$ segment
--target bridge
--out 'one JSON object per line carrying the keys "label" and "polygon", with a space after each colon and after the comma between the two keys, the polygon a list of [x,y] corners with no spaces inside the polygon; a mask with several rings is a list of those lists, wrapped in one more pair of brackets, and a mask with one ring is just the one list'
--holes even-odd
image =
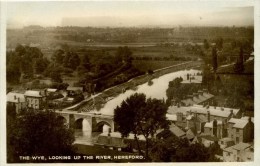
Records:
{"label": "bridge", "polygon": [[114,132],[114,123],[113,116],[109,115],[104,115],[92,112],[81,112],[66,110],[65,109],[61,111],[54,111],[58,114],[58,118],[60,118],[68,127],[73,128],[83,133],[83,136],[86,136],[90,137],[93,131],[94,132],[108,132],[109,130],[112,132]]}

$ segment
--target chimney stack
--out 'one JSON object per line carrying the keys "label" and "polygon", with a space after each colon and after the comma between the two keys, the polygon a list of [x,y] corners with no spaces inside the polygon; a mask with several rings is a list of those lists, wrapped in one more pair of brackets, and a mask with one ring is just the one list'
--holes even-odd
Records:
{"label": "chimney stack", "polygon": [[14,100],[16,100],[16,95],[14,95]]}
{"label": "chimney stack", "polygon": [[234,117],[233,110],[230,110],[231,116],[232,119]]}
{"label": "chimney stack", "polygon": [[210,111],[207,111],[207,117],[209,123],[210,121]]}

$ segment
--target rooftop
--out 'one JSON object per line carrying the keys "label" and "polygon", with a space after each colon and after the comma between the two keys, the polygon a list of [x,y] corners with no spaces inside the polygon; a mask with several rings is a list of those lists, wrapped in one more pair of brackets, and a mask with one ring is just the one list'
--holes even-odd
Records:
{"label": "rooftop", "polygon": [[170,126],[169,130],[175,135],[178,137],[182,137],[186,135],[186,133],[181,129],[177,126],[173,124],[171,125]]}
{"label": "rooftop", "polygon": [[24,96],[37,97],[44,97],[41,95],[41,91],[29,90],[25,92]]}
{"label": "rooftop", "polygon": [[74,87],[70,86],[66,88],[68,89],[66,90],[73,91],[83,91],[83,87]]}
{"label": "rooftop", "polygon": [[232,148],[238,150],[242,150],[247,149],[247,148],[252,146],[253,145],[249,143],[245,143],[241,142],[233,146],[232,147]]}
{"label": "rooftop", "polygon": [[232,111],[233,111],[234,116],[235,114],[236,116],[239,110],[239,109],[228,108],[220,107],[215,107],[211,106],[207,107],[203,107],[202,105],[192,105],[194,106],[184,107],[170,106],[168,109],[168,113],[171,114],[177,114],[179,112],[188,115],[189,112],[193,113],[197,112],[198,114],[202,114],[206,115],[208,112],[209,110],[210,115],[221,117],[225,117],[226,118],[230,116]]}
{"label": "rooftop", "polygon": [[21,102],[25,102],[25,99],[24,94],[12,92],[9,92],[7,95],[7,102],[11,102],[16,103]]}
{"label": "rooftop", "polygon": [[231,118],[228,122],[229,123],[234,123],[234,126],[232,127],[237,128],[243,128],[247,125],[248,121],[248,119],[244,119],[240,118],[242,119]]}

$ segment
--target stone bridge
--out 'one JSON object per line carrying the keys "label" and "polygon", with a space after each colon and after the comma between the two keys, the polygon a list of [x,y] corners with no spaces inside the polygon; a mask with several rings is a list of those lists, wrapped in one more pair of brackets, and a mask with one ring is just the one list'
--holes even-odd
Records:
{"label": "stone bridge", "polygon": [[92,132],[108,132],[109,130],[112,132],[114,132],[114,123],[113,116],[105,115],[101,115],[92,113],[84,112],[79,113],[75,111],[64,110],[62,111],[56,111],[57,115],[58,113],[59,118],[61,118],[68,127],[80,130],[82,130],[84,136],[85,135],[91,135]]}

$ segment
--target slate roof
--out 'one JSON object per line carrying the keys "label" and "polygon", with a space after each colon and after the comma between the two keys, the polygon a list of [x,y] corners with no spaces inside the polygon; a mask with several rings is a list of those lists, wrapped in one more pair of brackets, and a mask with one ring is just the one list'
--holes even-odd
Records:
{"label": "slate roof", "polygon": [[232,148],[238,150],[242,150],[246,149],[251,146],[252,146],[252,144],[240,142],[241,143],[235,144],[237,145],[232,146]]}
{"label": "slate roof", "polygon": [[195,136],[195,135],[191,129],[190,129],[186,132],[186,136],[189,140],[194,138]]}
{"label": "slate roof", "polygon": [[[248,116],[245,116],[240,119],[247,120],[250,118]],[[254,124],[254,119],[255,118],[251,117],[251,120]]]}
{"label": "slate roof", "polygon": [[46,88],[47,92],[56,92],[57,90],[58,89],[47,88],[47,90]]}
{"label": "slate roof", "polygon": [[40,91],[30,90],[29,90],[25,92],[24,96],[37,97],[44,97],[42,96]]}
{"label": "slate roof", "polygon": [[68,88],[67,86],[67,90],[72,91],[83,91],[83,87],[73,87],[69,86]]}
{"label": "slate roof", "polygon": [[166,114],[166,118],[171,121],[177,121],[177,115],[175,114]]}
{"label": "slate roof", "polygon": [[247,119],[240,119],[232,118],[227,122],[232,123],[234,123],[233,127],[235,128],[239,128],[242,129],[243,128],[247,125],[248,121]]}
{"label": "slate roof", "polygon": [[176,136],[180,138],[181,137],[185,136],[186,134],[184,131],[177,126],[173,124],[171,125],[170,126],[169,130]]}
{"label": "slate roof", "polygon": [[199,136],[202,138],[210,141],[214,141],[214,142],[219,140],[217,137],[209,135],[201,135],[203,136]]}
{"label": "slate roof", "polygon": [[197,96],[193,96],[191,100],[191,98],[188,98],[180,101],[183,103],[187,106],[190,105],[198,104],[203,102],[215,96],[209,93],[203,93],[202,95],[198,94]]}
{"label": "slate roof", "polygon": [[7,95],[7,102],[18,103],[18,99],[19,97],[19,102],[25,102],[25,99],[24,94],[12,92],[9,92]]}
{"label": "slate roof", "polygon": [[228,147],[222,150],[228,152],[232,153],[233,152],[233,148],[232,147]]}
{"label": "slate roof", "polygon": [[227,118],[231,115],[231,110],[233,110],[233,114],[236,115],[238,113],[239,109],[224,108],[218,107],[215,108],[211,106],[208,108],[201,105],[195,105],[187,107],[182,107],[172,106],[168,108],[168,113],[171,114],[178,114],[176,113],[180,112],[184,114],[188,114],[190,110],[193,113],[197,112],[198,114],[202,114],[207,115],[208,111],[209,111],[212,116],[215,116]]}

